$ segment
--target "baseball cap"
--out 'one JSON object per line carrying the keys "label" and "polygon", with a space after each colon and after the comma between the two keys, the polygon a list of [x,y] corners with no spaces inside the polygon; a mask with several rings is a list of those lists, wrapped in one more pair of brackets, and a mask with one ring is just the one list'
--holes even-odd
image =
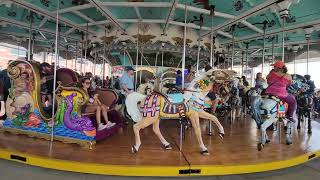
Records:
{"label": "baseball cap", "polygon": [[124,69],[127,71],[131,71],[129,70],[135,71],[135,69],[133,67],[129,66],[128,66]]}
{"label": "baseball cap", "polygon": [[281,69],[285,67],[285,63],[282,61],[277,61],[273,64],[270,65]]}

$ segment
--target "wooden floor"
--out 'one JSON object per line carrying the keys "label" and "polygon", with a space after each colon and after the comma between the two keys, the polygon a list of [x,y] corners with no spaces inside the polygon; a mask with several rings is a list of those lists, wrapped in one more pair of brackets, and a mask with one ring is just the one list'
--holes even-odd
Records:
{"label": "wooden floor", "polygon": [[266,146],[261,152],[257,151],[258,133],[259,133],[253,120],[246,118],[239,118],[232,123],[227,119],[220,120],[225,128],[226,137],[222,141],[217,135],[211,136],[206,135],[208,122],[204,120],[202,121],[203,139],[210,152],[210,156],[204,156],[200,155],[198,146],[192,129],[187,130],[182,151],[179,151],[178,125],[176,121],[170,120],[162,120],[161,125],[161,130],[165,137],[173,146],[173,150],[169,151],[163,150],[160,142],[153,133],[151,127],[141,131],[142,145],[138,154],[134,155],[130,153],[130,148],[134,140],[132,126],[128,125],[119,131],[118,134],[98,143],[94,150],[85,150],[76,145],[53,142],[52,147],[48,141],[31,138],[24,136],[18,136],[8,133],[0,134],[0,149],[1,149],[58,159],[82,162],[115,165],[155,166],[179,166],[202,165],[246,165],[283,160],[289,159],[306,153],[320,150],[320,123],[313,121],[313,134],[309,136],[303,127],[300,132],[294,130],[293,136],[294,141],[293,145],[288,146],[284,144],[285,135],[282,130],[282,139],[280,144],[279,141],[278,132],[268,131],[271,138],[271,143]]}

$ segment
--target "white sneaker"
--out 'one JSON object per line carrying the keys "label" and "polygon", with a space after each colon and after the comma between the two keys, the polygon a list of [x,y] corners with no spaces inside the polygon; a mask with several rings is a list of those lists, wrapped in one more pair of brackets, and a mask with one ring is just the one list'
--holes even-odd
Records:
{"label": "white sneaker", "polygon": [[99,124],[98,129],[98,131],[100,131],[108,127],[106,126],[108,125]]}
{"label": "white sneaker", "polygon": [[107,128],[110,128],[116,125],[117,124],[109,121],[108,122],[106,125]]}

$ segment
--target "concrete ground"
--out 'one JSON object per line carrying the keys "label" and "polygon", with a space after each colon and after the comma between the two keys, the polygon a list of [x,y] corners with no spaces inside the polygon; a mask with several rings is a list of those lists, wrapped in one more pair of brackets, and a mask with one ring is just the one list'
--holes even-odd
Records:
{"label": "concrete ground", "polygon": [[[141,180],[148,179],[156,180],[159,179],[181,179],[179,178],[163,178],[141,177],[126,177],[108,176],[85,174],[59,171],[48,169],[31,166],[14,162],[4,160],[0,160],[0,180],[118,180],[141,179]],[[199,177],[187,177],[183,179],[215,180],[276,180],[320,180],[320,158],[311,161],[305,164],[285,169],[274,171],[267,172],[263,173],[259,173],[240,175],[221,176]]]}

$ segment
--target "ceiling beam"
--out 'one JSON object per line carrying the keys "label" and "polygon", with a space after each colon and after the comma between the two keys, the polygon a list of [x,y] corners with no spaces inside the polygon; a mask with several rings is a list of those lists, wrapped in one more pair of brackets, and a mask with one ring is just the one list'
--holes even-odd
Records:
{"label": "ceiling beam", "polygon": [[[141,23],[165,23],[165,20],[163,19],[142,19]],[[138,23],[139,21],[139,19],[118,19],[118,22],[121,23]],[[102,24],[110,23],[110,20],[105,20],[101,21],[98,21],[94,23],[88,23],[88,27],[89,26],[97,25]],[[87,26],[87,24],[85,23],[79,25],[82,26],[84,27]]]}
{"label": "ceiling beam", "polygon": [[[152,23],[165,24],[166,22],[166,20],[162,19],[142,19],[141,23]],[[137,23],[141,21],[138,19],[118,19],[118,22],[123,23]],[[110,21],[109,20],[106,20],[102,21],[98,21],[94,23],[88,23],[88,27],[89,26],[103,24],[110,23]],[[217,33],[221,35],[231,39],[232,37],[233,36],[229,33],[221,31],[217,31]],[[180,26],[184,26],[184,22],[173,21],[169,21],[169,24]],[[188,22],[187,27],[196,29],[200,29],[200,26],[193,23],[189,23]],[[211,28],[209,27],[202,27],[201,30],[211,31]],[[87,24],[85,24],[87,23],[79,25],[85,27]],[[237,39],[236,37],[235,39]]]}
{"label": "ceiling beam", "polygon": [[[0,21],[5,22],[8,24],[14,25],[14,26],[29,30],[30,29],[30,25],[26,23],[19,21],[15,20],[2,17],[0,17]],[[54,35],[55,37],[56,33],[55,31],[43,28],[32,27],[31,29],[34,31],[39,31],[52,35]],[[65,35],[67,34],[61,33],[60,32],[60,36],[69,39],[76,41],[79,41],[79,38],[68,36]]]}
{"label": "ceiling beam", "polygon": [[102,2],[101,4],[104,6],[112,7],[116,6],[121,7],[152,7],[157,8],[166,7],[170,7],[172,3],[168,2]]}
{"label": "ceiling beam", "polygon": [[39,25],[39,28],[41,28],[47,21],[48,20],[47,17],[44,17],[41,21]]}
{"label": "ceiling beam", "polygon": [[[187,10],[189,11],[198,13],[203,14],[210,15],[211,13],[211,11],[209,10],[196,7],[191,6],[187,6]],[[252,30],[262,34],[263,32],[263,30],[253,25],[245,20],[241,21],[241,23]],[[219,17],[229,19],[236,19],[237,17],[233,15],[225,13],[215,11],[214,14],[215,17]],[[185,9],[185,5],[181,4],[177,4],[177,8],[181,9]]]}
{"label": "ceiling beam", "polygon": [[247,21],[243,20],[239,22],[243,23],[242,24],[246,26],[250,29],[261,34],[265,33],[264,32],[263,30],[253,25]]}
{"label": "ceiling beam", "polygon": [[[0,30],[1,35],[13,36],[18,37],[22,37],[26,40],[27,39],[29,39],[29,35],[24,33],[20,33],[10,32],[2,31]],[[44,42],[48,43],[49,42],[53,42],[54,44],[55,40],[46,39],[48,40],[43,39],[41,36],[37,36],[37,34],[34,39],[36,41],[40,42]],[[39,46],[43,46],[45,45],[41,45]],[[51,46],[50,44],[49,48]]]}
{"label": "ceiling beam", "polygon": [[137,16],[140,21],[142,21],[142,17],[140,13],[139,8],[135,6],[134,8]]}
{"label": "ceiling beam", "polygon": [[169,25],[169,23],[171,20],[174,14],[174,11],[176,7],[177,2],[178,1],[174,0],[172,1],[172,5],[169,10],[166,20],[166,22],[163,29],[163,34],[166,34],[166,31]]}
{"label": "ceiling beam", "polygon": [[[95,21],[82,13],[78,11],[72,11],[73,13],[82,18],[91,23],[95,23]],[[100,25],[96,25],[100,28],[103,29],[105,29],[105,27]]]}
{"label": "ceiling beam", "polygon": [[[310,27],[311,26],[315,27],[320,25],[320,20],[316,20],[314,21],[309,22],[305,22],[298,24],[294,25],[285,27],[284,29],[280,28],[269,31],[266,32],[266,37],[271,36],[273,36],[282,33],[282,29],[283,30],[286,32],[293,32],[302,29],[306,27]],[[253,34],[255,35],[251,35],[240,38],[237,39],[239,40],[235,40],[235,43],[238,42],[254,40],[256,39],[263,38],[263,35],[257,34]],[[231,43],[231,41],[228,41],[224,43],[221,43],[221,45],[226,45]]]}
{"label": "ceiling beam", "polygon": [[[302,46],[307,45],[308,41],[307,43],[307,40],[302,40],[304,41],[289,42],[285,43],[285,47],[296,45]],[[260,49],[263,47],[261,46],[253,46],[248,49],[250,50],[255,50]],[[309,43],[310,45],[315,44],[319,44],[320,42],[320,40],[316,40],[312,41],[309,41]],[[282,47],[282,43],[277,43],[279,44],[274,44],[274,48],[277,48]],[[272,47],[272,45],[267,45],[266,44],[265,49],[271,49]],[[234,49],[237,50],[241,50],[245,51],[247,49],[243,48],[245,49]]]}
{"label": "ceiling beam", "polygon": [[[34,12],[40,15],[42,15],[48,18],[49,19],[56,20],[56,14],[51,12],[47,10],[34,5],[33,4],[26,1],[16,0],[10,0],[14,3],[19,6]],[[59,18],[59,22],[65,24],[69,26],[77,29],[81,31],[86,32],[86,29],[72,22],[72,21],[60,16]],[[89,32],[89,33],[93,34],[96,32],[90,31]]]}
{"label": "ceiling beam", "polygon": [[83,4],[85,5],[72,6],[68,8],[60,9],[59,12],[60,14],[74,11],[78,11],[84,9],[88,9],[94,7],[92,4]]}
{"label": "ceiling beam", "polygon": [[100,13],[108,19],[116,26],[122,31],[124,32],[126,31],[122,26],[117,20],[117,19],[113,17],[111,12],[110,12],[104,7],[103,7],[102,3],[98,0],[88,0]]}
{"label": "ceiling beam", "polygon": [[[217,34],[224,36],[228,38],[232,38],[232,35],[226,32],[221,31],[217,31]],[[200,26],[193,23],[187,23],[187,25],[186,26],[190,28],[199,29],[200,29]],[[174,21],[170,21],[170,25],[171,24],[179,26],[185,26],[185,23],[181,22]],[[211,28],[210,27],[206,27],[202,26],[201,29],[202,30],[211,31]]]}
{"label": "ceiling beam", "polygon": [[68,35],[77,29],[73,28],[70,28],[69,30],[64,33],[67,35]]}
{"label": "ceiling beam", "polygon": [[[153,8],[151,7],[158,8],[163,8],[170,7],[171,5],[171,3],[161,2],[101,2],[102,7],[103,6],[112,7],[148,7]],[[59,10],[59,13],[66,13],[72,11],[86,9],[94,7],[94,5],[92,4],[83,4],[85,5],[74,6],[67,8],[66,8]]]}
{"label": "ceiling beam", "polygon": [[[213,28],[213,30],[214,32],[231,26],[246,19],[255,15],[261,12],[266,10],[271,6],[277,3],[280,0],[265,0],[264,2],[258,5],[243,13],[237,16],[235,17],[237,18],[232,19]],[[210,34],[210,32],[202,35],[202,37]]]}

